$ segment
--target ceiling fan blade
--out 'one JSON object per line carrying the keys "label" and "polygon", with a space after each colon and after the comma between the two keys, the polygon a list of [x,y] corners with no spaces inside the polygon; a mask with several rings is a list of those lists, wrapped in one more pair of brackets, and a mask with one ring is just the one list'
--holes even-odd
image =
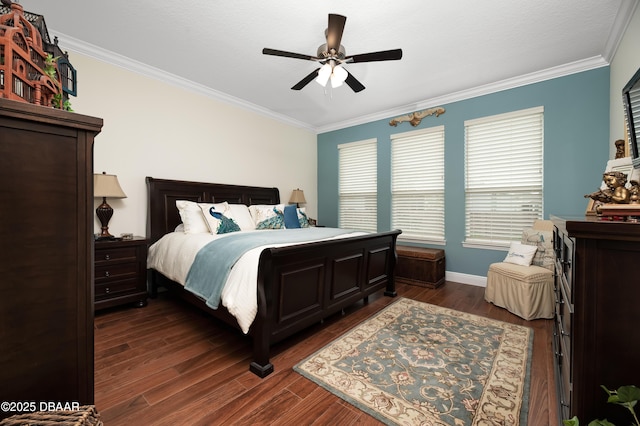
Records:
{"label": "ceiling fan blade", "polygon": [[346,20],[345,16],[334,14],[329,14],[327,33],[327,50],[330,52],[332,48],[336,53],[339,51],[341,40],[343,33]]}
{"label": "ceiling fan blade", "polygon": [[345,58],[344,62],[350,62],[354,63],[365,62],[386,61],[391,60],[398,60],[402,58],[402,49],[394,49],[390,50],[354,55]]}
{"label": "ceiling fan blade", "polygon": [[347,77],[345,81],[345,82],[353,91],[357,93],[365,89],[365,86],[356,79],[352,74],[347,71]]}
{"label": "ceiling fan blade", "polygon": [[270,55],[284,57],[306,60],[317,61],[319,58],[308,55],[290,52],[279,50],[267,48],[263,48],[262,53],[266,55]]}
{"label": "ceiling fan blade", "polygon": [[300,90],[305,87],[305,86],[316,78],[320,69],[321,68],[318,68],[305,77],[299,82],[290,89],[295,90]]}

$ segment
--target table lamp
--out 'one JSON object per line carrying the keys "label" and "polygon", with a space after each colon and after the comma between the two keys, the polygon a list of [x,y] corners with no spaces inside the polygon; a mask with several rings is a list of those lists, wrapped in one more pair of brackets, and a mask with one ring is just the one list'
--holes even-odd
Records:
{"label": "table lamp", "polygon": [[289,204],[296,204],[296,208],[297,206],[298,208],[300,203],[306,203],[306,202],[303,191],[299,189],[294,189],[292,192],[291,197],[289,201]]}
{"label": "table lamp", "polygon": [[101,174],[94,174],[94,198],[103,198],[102,204],[99,205],[96,209],[96,213],[101,223],[101,233],[97,239],[100,240],[115,239],[115,237],[108,232],[108,224],[113,214],[113,210],[106,200],[107,197],[114,198],[125,198],[127,197],[120,186],[116,175],[110,175],[105,172]]}

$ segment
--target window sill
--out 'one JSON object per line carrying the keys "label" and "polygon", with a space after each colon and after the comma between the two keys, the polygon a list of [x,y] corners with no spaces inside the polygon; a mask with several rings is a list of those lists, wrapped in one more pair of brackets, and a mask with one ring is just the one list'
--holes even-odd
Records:
{"label": "window sill", "polygon": [[491,243],[485,242],[487,243],[475,242],[463,242],[462,245],[466,248],[482,249],[487,250],[503,251],[507,252],[509,251],[510,243]]}
{"label": "window sill", "polygon": [[416,237],[402,237],[401,233],[397,240],[400,243],[404,242],[407,243],[426,244],[444,246],[446,245],[446,240],[434,239],[427,239]]}

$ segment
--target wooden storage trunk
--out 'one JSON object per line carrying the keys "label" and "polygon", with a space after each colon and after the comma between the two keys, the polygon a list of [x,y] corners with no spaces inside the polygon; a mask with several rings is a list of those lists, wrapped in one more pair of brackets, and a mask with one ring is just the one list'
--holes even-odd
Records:
{"label": "wooden storage trunk", "polygon": [[396,246],[397,257],[398,256],[395,276],[396,282],[432,288],[437,288],[445,283],[445,255],[444,250],[418,247],[400,246]]}

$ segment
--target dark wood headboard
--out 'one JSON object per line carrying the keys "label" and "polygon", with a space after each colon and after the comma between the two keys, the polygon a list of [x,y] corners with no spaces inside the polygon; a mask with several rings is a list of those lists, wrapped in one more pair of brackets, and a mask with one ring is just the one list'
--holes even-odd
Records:
{"label": "dark wood headboard", "polygon": [[279,192],[277,188],[257,187],[173,180],[159,179],[151,177],[146,177],[148,193],[147,237],[153,243],[167,233],[172,232],[181,221],[176,205],[176,200],[188,200],[196,202],[224,202],[249,205],[258,204],[272,205],[280,202]]}

